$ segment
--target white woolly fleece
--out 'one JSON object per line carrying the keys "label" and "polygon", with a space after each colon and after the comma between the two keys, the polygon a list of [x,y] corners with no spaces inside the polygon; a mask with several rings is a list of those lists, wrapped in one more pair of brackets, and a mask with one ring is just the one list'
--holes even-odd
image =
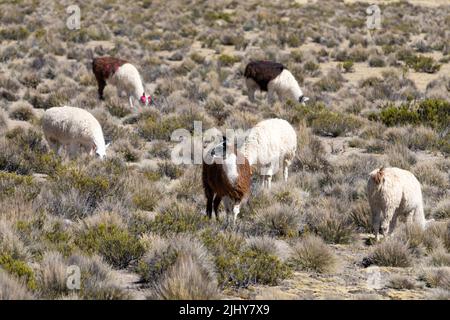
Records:
{"label": "white woolly fleece", "polygon": [[89,150],[94,146],[98,155],[103,158],[106,153],[106,148],[102,129],[96,118],[86,110],[79,108],[67,106],[57,107],[47,109],[42,118],[42,125],[45,137],[49,142],[55,141],[63,145],[79,144],[85,147]]}
{"label": "white woolly fleece", "polygon": [[290,71],[284,69],[277,77],[270,81],[268,86],[275,91],[280,98],[288,99],[289,98],[295,101],[299,101],[299,98],[304,95],[297,81]]}
{"label": "white woolly fleece", "polygon": [[144,92],[144,89],[142,81],[139,73],[135,66],[129,63],[126,63],[121,66],[118,69],[110,79],[107,79],[107,82],[116,86],[118,89],[126,91],[128,94],[132,94],[138,101]]}
{"label": "white woolly fleece", "polygon": [[280,160],[290,162],[294,158],[297,147],[297,136],[295,130],[286,120],[274,118],[261,121],[256,126],[252,128],[243,146],[242,151],[244,155],[248,160],[250,165],[265,166],[269,166],[269,172],[275,174],[278,169]]}
{"label": "white woolly fleece", "polygon": [[[378,173],[379,169],[372,171],[368,180],[367,190],[369,203],[372,211],[372,216],[374,227],[380,227],[385,231],[392,232],[398,216],[408,217],[417,223],[423,228],[425,228],[426,222],[423,209],[423,204],[421,187],[420,183],[411,172],[398,168],[393,167],[391,168],[384,168],[383,178],[378,185],[373,178]],[[375,230],[376,235],[379,230]]]}

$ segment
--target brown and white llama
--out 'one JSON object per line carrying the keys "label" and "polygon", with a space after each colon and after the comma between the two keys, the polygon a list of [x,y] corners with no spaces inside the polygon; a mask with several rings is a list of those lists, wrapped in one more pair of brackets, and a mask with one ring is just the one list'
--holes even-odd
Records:
{"label": "brown and white llama", "polygon": [[242,204],[247,201],[250,194],[251,184],[251,168],[248,162],[239,151],[231,151],[227,147],[227,141],[225,136],[223,136],[223,142],[209,151],[203,161],[202,176],[204,190],[207,201],[206,212],[209,218],[211,218],[213,208],[217,220],[219,215],[218,209],[222,199],[224,200],[224,204],[227,215],[227,220],[229,214],[233,213],[234,217],[233,221],[235,223]]}
{"label": "brown and white llama", "polygon": [[100,100],[104,100],[103,91],[108,83],[114,85],[119,91],[125,91],[129,98],[130,107],[133,108],[133,98],[140,101],[141,105],[147,105],[151,103],[151,97],[145,95],[143,84],[139,73],[135,66],[125,60],[120,59],[113,57],[98,57],[93,59],[93,72],[96,78],[98,85],[98,92]]}
{"label": "brown and white llama", "polygon": [[303,104],[309,100],[304,94],[295,78],[290,71],[286,69],[284,65],[280,63],[269,61],[252,61],[246,66],[244,74],[248,91],[249,100],[253,102],[255,101],[255,90],[268,91],[268,100],[270,104],[273,104],[276,94],[280,100],[292,99],[293,100]]}

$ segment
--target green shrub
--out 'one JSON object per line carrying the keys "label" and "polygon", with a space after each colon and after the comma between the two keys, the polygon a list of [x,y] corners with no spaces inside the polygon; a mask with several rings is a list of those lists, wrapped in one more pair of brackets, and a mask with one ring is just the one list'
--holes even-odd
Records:
{"label": "green shrub", "polygon": [[24,281],[29,289],[32,290],[36,289],[36,282],[34,273],[32,269],[23,261],[15,259],[7,253],[0,253],[0,265],[3,269],[12,274],[16,276]]}
{"label": "green shrub", "polygon": [[184,202],[175,202],[168,204],[157,210],[159,212],[149,224],[149,230],[155,233],[164,235],[170,233],[174,233],[195,232],[201,229],[209,223],[209,219],[205,216],[198,213],[196,208]]}
{"label": "green shrub", "polygon": [[203,242],[206,246],[215,256],[215,263],[218,275],[219,283],[220,287],[246,287],[252,284],[257,284],[276,285],[281,279],[285,279],[291,275],[292,271],[288,264],[281,262],[278,257],[256,248],[248,248],[244,246],[244,240],[239,237],[224,233],[215,233],[209,229],[202,233],[201,237]]}
{"label": "green shrub", "polygon": [[375,56],[370,58],[369,59],[369,66],[372,67],[383,67],[385,66],[385,62],[383,58],[379,56]]}
{"label": "green shrub", "polygon": [[6,40],[23,40],[25,39],[29,36],[30,32],[25,27],[21,26],[20,27],[16,27],[8,29],[4,28],[0,30],[0,38]]}
{"label": "green shrub", "polygon": [[227,67],[231,66],[236,63],[241,61],[241,59],[237,56],[233,56],[225,54],[221,54],[218,59],[218,60],[222,66],[227,66]]}
{"label": "green shrub", "polygon": [[345,72],[351,72],[353,71],[353,67],[354,65],[353,61],[349,60],[343,62],[342,66]]}
{"label": "green shrub", "polygon": [[5,141],[0,143],[0,170],[15,172],[19,174],[28,174],[36,172],[49,174],[54,172],[60,167],[60,160],[52,153],[47,153],[47,148],[43,140],[42,134],[32,129],[23,129],[18,127],[5,133]]}
{"label": "green shrub", "polygon": [[414,54],[411,50],[400,50],[397,54],[397,58],[402,61],[404,61],[407,66],[414,69],[417,72],[436,73],[440,68],[442,66],[435,62],[435,60],[431,57],[427,57],[422,55],[418,55]]}
{"label": "green shrub", "polygon": [[126,268],[130,262],[141,257],[144,252],[144,248],[137,238],[130,233],[126,228],[107,222],[105,223],[100,223],[94,226],[89,227],[81,232],[75,239],[75,244],[83,250],[91,254],[97,253],[102,255],[108,263],[117,268]]}
{"label": "green shrub", "polygon": [[346,115],[330,111],[324,111],[310,117],[309,120],[314,133],[321,135],[335,137],[344,135],[353,132],[357,129],[361,127],[362,123],[358,118],[352,115]]}
{"label": "green shrub", "polygon": [[407,104],[403,104],[398,107],[392,105],[388,105],[383,108],[379,116],[372,117],[381,120],[385,125],[389,126],[404,125],[409,124],[416,125],[421,124],[438,129],[444,129],[450,122],[450,102],[439,99],[426,99],[415,104],[411,103]]}
{"label": "green shrub", "polygon": [[39,187],[34,181],[32,176],[26,175],[19,175],[14,173],[4,172],[0,172],[0,200],[4,197],[9,197],[13,196],[18,190],[18,188],[24,188],[26,191],[26,200],[33,199],[36,197],[39,191]]}

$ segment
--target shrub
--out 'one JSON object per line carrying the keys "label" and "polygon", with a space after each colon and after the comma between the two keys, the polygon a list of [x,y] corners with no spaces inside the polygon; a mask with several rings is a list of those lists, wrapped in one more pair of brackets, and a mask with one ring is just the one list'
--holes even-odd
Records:
{"label": "shrub", "polygon": [[213,299],[217,297],[218,293],[217,281],[212,258],[203,245],[197,240],[185,235],[169,239],[171,240],[155,237],[151,243],[149,249],[140,262],[137,271],[141,276],[143,281],[148,283],[152,291],[150,298],[176,300],[182,299],[186,300],[197,299]]}
{"label": "shrub", "polygon": [[433,210],[432,216],[436,219],[446,219],[450,218],[450,199],[444,199],[437,203],[437,204]]}
{"label": "shrub", "polygon": [[25,27],[21,26],[20,27],[8,28],[10,29],[2,28],[0,31],[0,38],[7,40],[23,40],[25,39],[29,36],[30,32]]}
{"label": "shrub", "polygon": [[416,288],[416,284],[413,279],[409,277],[401,275],[394,275],[390,277],[388,287],[398,290],[412,290]]}
{"label": "shrub", "polygon": [[435,288],[441,288],[443,289],[450,290],[450,267],[441,267],[437,268],[428,268],[424,270],[420,276],[420,279],[424,281],[428,287]]}
{"label": "shrub", "polygon": [[110,158],[102,162],[93,162],[87,167],[79,167],[71,165],[62,168],[55,173],[50,178],[48,187],[42,190],[39,196],[39,201],[35,204],[39,207],[45,208],[49,213],[71,219],[81,218],[92,213],[102,201],[113,196],[117,199],[126,194],[126,187],[124,184],[124,177],[127,172],[125,165],[121,162],[114,158]]}
{"label": "shrub", "polygon": [[219,283],[220,287],[246,287],[252,284],[262,284],[273,285],[277,284],[280,279],[285,279],[291,275],[291,268],[285,263],[281,262],[279,258],[267,252],[254,248],[249,248],[244,246],[244,240],[237,235],[226,233],[216,233],[209,229],[203,232],[201,236],[204,244],[215,255],[215,263],[218,275]]}
{"label": "shrub", "polygon": [[32,269],[28,266],[26,262],[19,260],[13,258],[10,254],[6,253],[0,253],[0,267],[24,281],[27,287],[31,290],[37,289],[36,282],[34,273]]}
{"label": "shrub", "polygon": [[343,62],[342,66],[344,70],[344,71],[348,73],[353,71],[355,69],[353,68],[354,64],[353,61],[349,60]]}
{"label": "shrub", "polygon": [[85,222],[87,225],[81,229],[75,240],[75,244],[85,251],[91,254],[96,253],[101,254],[107,262],[117,268],[126,268],[130,262],[139,258],[142,256],[144,249],[138,239],[132,235],[120,221],[116,222],[117,217],[107,214],[103,214],[97,217],[94,216]]}
{"label": "shrub", "polygon": [[352,206],[351,209],[350,216],[354,225],[359,228],[364,232],[372,232],[371,211],[367,200],[365,198],[364,200],[355,202]]}
{"label": "shrub", "polygon": [[34,112],[32,106],[27,103],[17,103],[12,106],[11,107],[9,112],[10,118],[17,120],[26,121],[32,120],[35,117]]}
{"label": "shrub", "polygon": [[173,233],[196,232],[205,226],[210,221],[207,217],[198,213],[195,207],[185,202],[175,201],[169,203],[165,203],[157,209],[158,214],[156,215],[154,220],[149,223],[149,231],[164,235],[169,233]]}
{"label": "shrub", "polygon": [[53,173],[59,167],[60,163],[58,159],[52,154],[47,153],[47,148],[43,140],[42,135],[33,129],[23,129],[19,127],[6,132],[5,139],[0,140],[0,170],[3,170],[20,174],[29,174],[34,172],[45,173]]}
{"label": "shrub", "polygon": [[343,244],[348,243],[354,238],[354,227],[349,215],[337,212],[335,208],[321,208],[316,212],[307,212],[307,222],[312,231],[318,235],[328,243]]}
{"label": "shrub", "polygon": [[323,111],[310,118],[312,128],[314,133],[326,136],[330,136],[335,137],[347,134],[353,132],[357,129],[361,127],[362,123],[357,117],[351,115],[349,116],[343,114],[337,113],[330,111]]}
{"label": "shrub", "polygon": [[119,300],[130,299],[130,295],[124,290],[118,287],[114,280],[111,268],[98,256],[95,255],[90,257],[77,254],[68,258],[66,264],[69,265],[75,265],[79,267],[81,272],[81,287],[77,294],[81,299],[98,300]]}
{"label": "shrub", "polygon": [[342,86],[343,81],[344,83],[344,79],[340,73],[336,70],[330,70],[327,75],[323,77],[314,84],[318,91],[337,92]]}
{"label": "shrub", "polygon": [[432,251],[430,257],[430,263],[432,266],[439,267],[450,267],[450,254],[446,249],[442,247],[438,247],[438,248]]}
{"label": "shrub", "polygon": [[298,235],[300,225],[300,215],[297,208],[295,206],[291,206],[284,204],[276,203],[267,208],[262,208],[258,210],[254,219],[253,227],[256,233],[262,233],[274,236],[293,237]]}
{"label": "shrub", "polygon": [[0,269],[0,300],[30,300],[35,298],[22,283],[17,280],[11,275],[4,271],[5,270]]}
{"label": "shrub", "polygon": [[293,246],[293,253],[291,259],[292,264],[296,269],[322,273],[329,273],[334,271],[336,266],[337,261],[335,256],[329,247],[324,243],[322,239],[314,235],[310,235],[300,240],[297,244]]}
{"label": "shrub", "polygon": [[234,64],[239,62],[242,60],[238,57],[236,56],[226,55],[228,54],[223,54],[219,56],[218,60],[220,64],[221,65],[227,67],[234,65]]}
{"label": "shrub", "polygon": [[38,280],[39,290],[42,295],[48,298],[56,298],[60,296],[68,293],[68,290],[66,282],[67,265],[65,263],[61,254],[56,252],[45,252],[40,265],[40,270]]}
{"label": "shrub", "polygon": [[385,62],[383,58],[380,56],[374,56],[369,58],[369,66],[372,67],[383,67],[385,66]]}
{"label": "shrub", "polygon": [[407,245],[395,239],[387,239],[376,246],[371,255],[370,258],[373,264],[380,266],[397,267],[407,267],[411,266],[412,260],[409,250]]}

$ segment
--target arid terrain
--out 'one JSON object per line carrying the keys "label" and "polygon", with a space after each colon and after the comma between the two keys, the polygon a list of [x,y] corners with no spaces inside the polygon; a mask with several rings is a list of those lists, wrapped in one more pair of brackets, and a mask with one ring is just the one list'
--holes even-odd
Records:
{"label": "arid terrain", "polygon": [[[0,0],[0,299],[450,299],[450,26],[450,1],[370,1],[379,5],[381,21],[379,28],[367,28],[369,1],[276,1],[194,0],[78,1],[81,17],[80,29],[70,30],[66,24],[71,15],[66,10],[74,1]],[[257,175],[253,176],[251,196],[235,225],[227,222],[223,211],[220,220],[206,218],[200,165],[175,165],[171,160],[173,131],[181,127],[193,131],[193,121],[201,121],[203,130],[211,128],[247,130],[263,119],[277,117],[289,121],[298,134],[298,149],[287,184],[278,173],[270,190],[262,189]],[[421,181],[426,219],[436,220],[424,231],[414,225],[399,224],[393,235],[375,244],[371,227],[371,214],[366,193],[368,174],[380,166],[393,166],[411,171]],[[65,153],[51,152],[39,122],[46,109],[65,105],[83,108],[92,113],[102,126],[106,142],[111,143],[104,160],[83,154],[71,160]],[[243,75],[247,62],[260,59],[280,61],[293,73],[309,100],[305,106],[292,101],[268,105],[265,93],[257,92],[255,104],[249,101]],[[92,71],[92,58],[107,55],[123,58],[136,65],[154,104],[130,109],[128,99],[111,86],[106,86],[104,102],[98,99],[97,84]],[[80,288],[68,285],[74,267],[80,271]]]}

